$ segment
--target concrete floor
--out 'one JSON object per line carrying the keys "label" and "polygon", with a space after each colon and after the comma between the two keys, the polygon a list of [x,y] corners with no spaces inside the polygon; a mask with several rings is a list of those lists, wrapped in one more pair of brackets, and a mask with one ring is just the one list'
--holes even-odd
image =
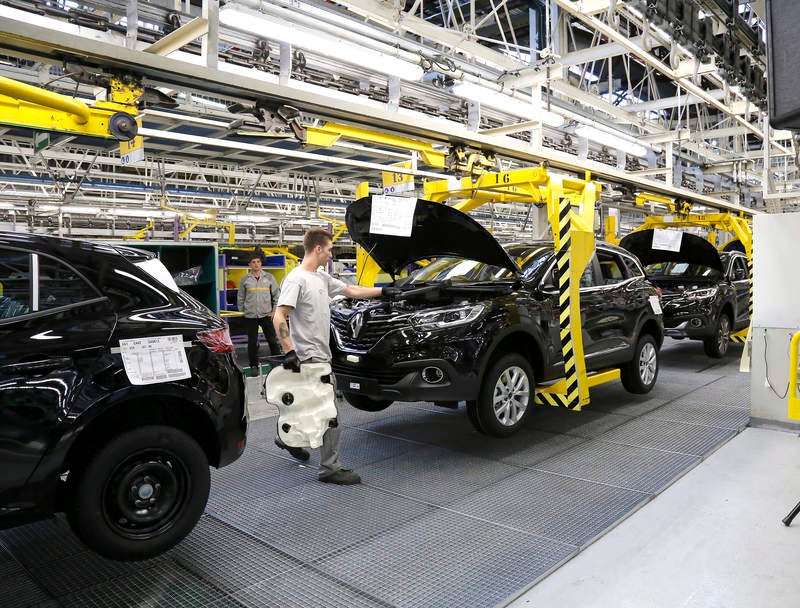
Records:
{"label": "concrete floor", "polygon": [[661,494],[512,603],[509,608],[584,607],[647,608],[758,608],[800,606],[800,578],[797,573],[800,554],[800,516],[788,529],[780,522],[800,498],[800,439],[796,433],[748,427]]}

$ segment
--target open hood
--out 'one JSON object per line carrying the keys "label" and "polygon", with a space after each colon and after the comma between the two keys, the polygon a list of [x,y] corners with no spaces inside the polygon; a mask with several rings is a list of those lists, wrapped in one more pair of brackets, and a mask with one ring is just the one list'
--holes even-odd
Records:
{"label": "open hood", "polygon": [[619,245],[636,255],[644,266],[661,262],[682,262],[701,265],[712,268],[724,273],[724,269],[717,249],[709,242],[703,238],[686,232],[681,232],[680,251],[675,251],[664,249],[656,249],[652,248],[654,232],[653,228],[631,233],[627,235],[620,241]]}
{"label": "open hood", "polygon": [[466,214],[446,205],[421,199],[417,199],[412,221],[411,235],[409,237],[370,233],[372,214],[372,196],[359,199],[348,206],[345,218],[346,224],[352,240],[364,248],[384,270],[395,277],[406,264],[425,258],[448,256],[465,258],[506,268],[517,274],[520,270],[493,236],[477,222]]}

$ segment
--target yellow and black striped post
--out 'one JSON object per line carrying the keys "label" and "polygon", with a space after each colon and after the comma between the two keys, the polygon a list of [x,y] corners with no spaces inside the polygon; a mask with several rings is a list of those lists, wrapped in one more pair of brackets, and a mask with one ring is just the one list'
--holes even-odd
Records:
{"label": "yellow and black striped post", "polygon": [[575,351],[573,344],[571,322],[571,235],[571,204],[569,198],[563,197],[559,200],[558,219],[558,236],[556,240],[556,257],[558,280],[559,314],[560,335],[564,364],[565,390],[562,394],[541,392],[537,395],[541,401],[546,404],[574,409],[580,409],[580,400]]}

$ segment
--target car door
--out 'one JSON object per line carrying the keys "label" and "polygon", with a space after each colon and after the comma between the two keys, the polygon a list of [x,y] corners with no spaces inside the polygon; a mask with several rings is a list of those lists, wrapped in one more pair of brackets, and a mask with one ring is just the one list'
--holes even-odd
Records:
{"label": "car door", "polygon": [[78,400],[92,398],[92,375],[113,328],[114,315],[108,300],[70,266],[41,252],[12,248],[0,248],[0,356],[0,507],[13,503],[14,493],[23,485],[46,451],[58,438],[68,424],[71,409]]}
{"label": "car door", "polygon": [[735,255],[732,258],[729,270],[729,277],[735,292],[736,304],[736,315],[735,326],[737,329],[746,325],[750,322],[749,315],[750,283],[749,272],[745,256],[741,255]]}
{"label": "car door", "polygon": [[585,355],[592,367],[609,365],[626,359],[628,353],[632,345],[632,333],[631,326],[635,324],[635,314],[643,308],[645,296],[634,284],[636,280],[631,274],[621,254],[598,247],[591,261],[594,267],[592,275],[592,286],[581,282],[581,304]]}

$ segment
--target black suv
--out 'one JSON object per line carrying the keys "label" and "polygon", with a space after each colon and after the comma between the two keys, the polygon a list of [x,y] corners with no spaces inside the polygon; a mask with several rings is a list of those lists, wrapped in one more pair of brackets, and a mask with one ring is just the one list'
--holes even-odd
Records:
{"label": "black suv", "polygon": [[236,460],[245,448],[247,420],[242,373],[234,362],[233,347],[225,324],[205,307],[178,289],[164,266],[149,253],[129,248],[44,236],[0,233],[0,402],[0,527],[6,527],[65,511],[75,532],[90,548],[113,559],[134,560],[153,556],[178,543],[193,527],[205,508],[209,490],[209,464],[219,468]]}
{"label": "black suv", "polygon": [[713,358],[722,358],[727,351],[730,341],[730,334],[749,325],[750,278],[746,254],[740,251],[719,251],[707,240],[687,232],[680,232],[680,243],[667,250],[658,238],[653,248],[654,230],[641,230],[625,236],[620,242],[621,246],[637,255],[644,265],[648,279],[662,290],[663,321],[666,335],[678,339],[702,340],[706,354]]}
{"label": "black suv", "polygon": [[[556,287],[553,242],[536,242],[501,246],[485,229],[467,215],[445,205],[418,199],[410,238],[370,233],[371,199],[359,199],[347,208],[346,221],[352,239],[365,248],[382,268],[394,276],[410,262],[436,258],[396,283],[403,293],[389,302],[341,299],[332,304],[332,363],[338,386],[350,404],[362,410],[379,411],[395,401],[430,401],[450,407],[465,399],[471,422],[481,432],[504,437],[518,430],[532,406],[536,385],[561,378],[564,370],[559,331],[558,294]],[[600,242],[581,279],[581,310],[586,367],[592,371],[621,366],[622,382],[631,393],[647,393],[658,377],[658,353],[663,335],[656,289],[647,281],[636,257],[621,249]]]}

